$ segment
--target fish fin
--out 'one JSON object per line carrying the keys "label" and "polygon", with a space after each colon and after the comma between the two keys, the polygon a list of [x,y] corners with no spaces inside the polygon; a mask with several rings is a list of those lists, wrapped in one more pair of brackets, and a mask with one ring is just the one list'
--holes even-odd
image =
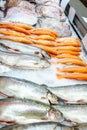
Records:
{"label": "fish fin", "polygon": [[0,121],[0,125],[6,125],[8,124],[4,121]]}
{"label": "fish fin", "polygon": [[68,100],[64,100],[64,102],[66,105],[69,101]]}
{"label": "fish fin", "polygon": [[41,120],[49,120],[46,118],[41,118]]}
{"label": "fish fin", "polygon": [[16,122],[14,121],[10,121],[6,122],[8,124],[13,125],[11,124],[16,124]]}
{"label": "fish fin", "polygon": [[17,123],[14,121],[1,121],[0,119],[0,124],[3,124],[7,125],[7,124],[11,125]]}
{"label": "fish fin", "polygon": [[60,79],[64,78],[62,74],[58,74],[57,72],[56,76],[59,80]]}
{"label": "fish fin", "polygon": [[41,99],[45,100],[47,98],[45,97],[41,97]]}
{"label": "fish fin", "polygon": [[78,123],[72,123],[72,121],[65,118],[64,117],[64,121],[60,123],[62,124],[60,125],[63,125],[71,127],[73,126],[73,127],[78,125]]}
{"label": "fish fin", "polygon": [[15,98],[15,96],[8,96],[8,98]]}
{"label": "fish fin", "polygon": [[78,124],[78,123],[71,120],[66,120],[69,122],[74,125]]}
{"label": "fish fin", "polygon": [[13,49],[9,48],[8,50],[14,53],[20,53],[20,51],[16,49]]}
{"label": "fish fin", "polygon": [[0,91],[0,95],[4,97],[8,97],[9,96],[5,94],[1,92]]}
{"label": "fish fin", "polygon": [[0,92],[0,95],[4,97],[11,98],[15,98],[15,96],[10,96],[4,93]]}
{"label": "fish fin", "polygon": [[82,99],[78,100],[77,99],[77,103],[81,104],[85,104],[85,101]]}
{"label": "fish fin", "polygon": [[5,45],[4,45],[7,49],[8,50],[12,52],[21,52],[19,50],[15,49],[13,49]]}

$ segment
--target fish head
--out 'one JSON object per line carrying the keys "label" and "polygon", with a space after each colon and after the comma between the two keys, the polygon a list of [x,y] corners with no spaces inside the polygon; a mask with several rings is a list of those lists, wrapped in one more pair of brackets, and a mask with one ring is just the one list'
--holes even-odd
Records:
{"label": "fish head", "polygon": [[48,91],[47,96],[47,98],[51,105],[52,104],[58,104],[58,100],[57,96],[52,93]]}
{"label": "fish head", "polygon": [[0,8],[1,10],[5,10],[5,5],[6,7],[7,0],[0,0]]}
{"label": "fish head", "polygon": [[51,108],[48,112],[47,114],[47,118],[51,121],[56,122],[60,122],[64,121],[64,119],[63,114],[59,111],[55,109]]}
{"label": "fish head", "polygon": [[45,51],[43,49],[41,53],[43,58],[50,59],[50,55]]}

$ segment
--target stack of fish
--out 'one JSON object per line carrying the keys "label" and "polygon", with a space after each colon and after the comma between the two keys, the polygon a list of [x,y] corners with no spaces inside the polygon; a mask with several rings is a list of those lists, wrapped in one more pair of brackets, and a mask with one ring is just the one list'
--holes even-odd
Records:
{"label": "stack of fish", "polygon": [[[3,124],[7,125],[10,124],[25,124],[39,122],[46,122],[50,121],[55,122],[62,122],[64,118],[63,117],[61,112],[50,106],[50,103],[54,104],[58,104],[57,97],[49,91],[46,87],[42,87],[38,85],[31,82],[25,81],[24,81],[10,77],[2,77],[1,75],[0,80],[0,89],[1,87],[0,94],[0,123]],[[32,40],[28,38],[29,37],[25,35],[26,33],[29,34],[32,28],[26,25],[20,24],[13,24],[13,25],[3,23],[5,24],[1,24],[1,30],[3,29],[1,32],[1,34],[7,34],[5,35],[1,35],[0,37],[2,40],[0,41],[2,50],[0,50],[1,55],[0,56],[0,61],[1,63],[10,67],[17,68],[22,70],[39,69],[46,68],[50,66],[49,59],[50,58],[49,54],[45,51],[37,47],[30,45],[26,45],[22,43],[19,43],[20,39],[24,37],[25,40],[23,41],[26,41],[31,44],[32,42]],[[50,35],[57,34],[50,31],[48,29],[48,33],[51,34],[46,36],[50,37]],[[10,30],[5,30],[3,28],[10,27],[12,29]],[[18,42],[12,42],[15,41],[17,41],[18,38]],[[12,125],[11,129],[14,128]],[[18,31],[20,32],[19,34],[18,36]],[[56,124],[53,124],[53,128],[54,126]],[[18,130],[19,128],[21,126],[18,126]],[[7,39],[8,36],[9,42]],[[26,127],[25,125],[23,129]],[[32,34],[34,30],[35,31],[34,29],[32,32]],[[45,32],[44,30],[42,33]],[[12,38],[12,39],[9,38],[13,37]],[[7,126],[6,129],[8,129]],[[8,32],[11,31],[10,33]],[[14,40],[12,41],[9,40]],[[16,37],[15,35],[16,33]],[[4,48],[4,52],[3,50]]]}
{"label": "stack of fish", "polygon": [[58,1],[57,3],[52,0],[28,0],[30,1],[26,0],[4,0],[0,1],[0,6],[1,12],[4,7],[4,11],[6,13],[3,15],[3,19],[1,15],[0,19],[1,23],[2,21],[5,22],[18,22],[26,24],[33,26],[37,28],[38,27],[42,27],[54,30],[55,32],[59,33],[60,36],[63,37],[71,36],[71,32],[70,27],[65,21],[66,21],[66,18],[64,12],[60,6],[58,5]]}
{"label": "stack of fish", "polygon": [[[43,85],[39,85],[30,81],[23,80],[6,76],[0,76],[0,123],[7,126],[0,130],[12,130],[17,129],[24,130],[37,128],[37,130],[42,129],[61,129],[68,130],[83,129],[83,124],[87,124],[87,103],[86,96],[87,98],[86,85],[82,85],[70,86],[51,87]],[[58,34],[51,30],[40,28],[35,29],[25,24],[13,23],[7,23],[3,22],[5,23],[0,23],[0,44],[1,48],[0,53],[0,61],[3,66],[8,66],[13,69],[15,68],[23,70],[30,71],[30,69],[34,70],[46,68],[50,66],[50,56],[56,58],[57,58],[57,64],[61,63],[64,64],[68,63],[69,64],[74,64],[79,65],[79,70],[72,67],[74,69],[69,69],[69,65],[64,68],[57,68],[58,71],[68,72],[78,72],[86,76],[79,78],[79,80],[87,80],[86,72],[87,73],[86,65],[80,57],[81,49],[80,40],[76,38],[59,38]],[[74,79],[78,79],[74,76],[73,80]],[[58,58],[64,58],[59,60]],[[11,127],[6,125],[12,125]],[[73,75],[75,73],[70,74]]]}
{"label": "stack of fish", "polygon": [[[1,130],[6,130],[4,129],[11,130],[17,129],[20,130],[25,130],[29,129],[30,130],[38,128],[37,129],[37,130],[42,129],[42,130],[47,128],[48,130],[51,129],[53,130],[53,128],[60,130],[61,130],[61,128],[65,130],[75,130],[78,128],[78,130],[80,129],[79,127],[84,128],[83,125],[79,126],[79,124],[86,124],[87,122],[87,118],[86,120],[87,114],[87,104],[86,106],[87,100],[86,101],[87,94],[86,89],[86,85],[66,86],[63,87],[63,86],[51,88],[52,87],[41,86],[31,82],[13,78],[1,76],[0,79],[0,95],[2,99],[0,99],[0,123],[3,124],[7,125],[10,124],[21,124],[19,125],[6,126],[5,128],[1,128]],[[75,126],[75,128],[73,127],[67,127],[67,125]],[[70,92],[67,94],[65,96],[65,92]],[[80,116],[79,114],[80,112]]]}
{"label": "stack of fish", "polygon": [[[22,44],[24,43],[20,43],[18,42],[24,41],[25,44],[27,40],[27,43],[29,44],[29,43],[31,44],[32,42],[32,41],[26,33],[30,33],[28,32],[30,31],[26,30],[31,28],[26,25],[20,24],[12,24],[12,25],[8,23],[1,23],[0,26],[2,29],[0,29],[1,32],[0,33],[1,34],[0,39],[1,39],[3,40],[0,40],[0,45],[2,49],[1,51],[0,49],[1,56],[0,54],[1,58],[0,56],[0,62],[6,65],[11,66],[18,68],[25,69],[37,69],[46,68],[50,66],[50,64],[48,60],[50,58],[49,54],[45,51],[37,47],[30,45],[28,45],[29,46]],[[11,41],[5,40],[3,39],[9,39]],[[12,42],[14,41],[19,41],[17,42]],[[10,28],[12,29],[7,29]],[[4,48],[4,52],[3,50]],[[26,28],[28,29],[25,29]],[[15,30],[17,31],[14,31]],[[2,35],[3,34],[5,35]]]}
{"label": "stack of fish", "polygon": [[[40,129],[45,130],[43,129],[53,130],[55,127],[55,130],[62,130],[60,129],[69,130],[78,130],[82,129],[86,130],[87,126],[83,124],[87,124],[87,102],[86,98],[87,96],[86,85],[65,86],[55,87],[48,87],[43,85],[39,85],[32,82],[15,78],[10,77],[0,76],[0,123],[6,125],[5,127],[1,128],[1,130],[15,130],[13,129],[20,130],[25,130],[29,129],[30,130],[35,129],[39,130]],[[7,126],[7,125],[11,125],[12,126]]]}
{"label": "stack of fish", "polygon": [[[2,73],[0,76],[0,123],[2,127],[0,130],[59,130],[87,130],[87,85],[85,84],[72,85],[51,87],[49,86],[37,84],[33,82],[19,78],[15,78],[12,72],[10,76],[6,75],[6,76]],[[60,36],[66,36],[66,31],[65,34],[58,34],[50,29],[42,28],[34,28],[25,24],[19,23],[15,23],[1,22],[0,25],[0,62],[6,72],[6,68],[12,70],[22,73],[20,72],[27,72],[29,76],[31,71],[37,72],[40,70],[43,74],[43,71],[52,66],[51,63],[55,65],[56,64],[64,64],[63,68],[57,68],[57,78],[64,78],[80,80],[87,80],[87,63],[79,56],[82,52],[81,47],[81,43],[79,39],[70,37],[66,38],[60,38]],[[61,8],[55,3],[51,1],[47,1],[45,0],[41,1],[35,0],[29,0],[36,3],[36,10],[37,11],[41,26],[44,26],[44,22],[50,21],[50,16],[52,21],[52,22],[59,19],[61,21],[64,15]],[[11,17],[7,18],[7,16],[11,16],[11,10],[16,11],[21,13],[20,6],[25,7],[31,11],[32,7],[25,6],[28,1],[23,1],[19,0],[15,2],[13,1],[9,1],[13,3],[13,9],[11,3],[7,6],[10,8],[7,14],[6,19],[5,18],[1,21],[15,20]],[[54,63],[50,59],[56,59]],[[58,16],[58,12],[59,16],[57,19],[53,16]],[[43,16],[46,17],[42,22]],[[14,6],[14,4],[18,7],[16,9]],[[51,8],[51,12],[49,14],[48,12]],[[53,13],[55,10],[55,15]],[[35,14],[35,12],[32,13]],[[58,11],[59,7],[59,12]],[[15,15],[16,17],[16,12]]]}
{"label": "stack of fish", "polygon": [[[58,102],[57,96],[56,96],[45,87],[47,86],[41,86],[32,82],[31,82],[10,77],[1,76],[0,79],[0,124],[8,125],[15,124],[23,124],[21,125],[23,126],[18,125],[16,129],[32,129],[34,125],[29,123],[36,123],[37,128],[38,130],[40,125],[43,127],[42,123],[39,125],[38,122],[44,122],[46,123],[44,125],[50,126],[47,122],[63,122],[64,118],[61,112],[52,107],[50,104],[57,104]],[[49,59],[50,59],[50,55],[45,51],[39,48],[32,45],[25,45],[24,43],[32,44],[32,42],[33,38],[29,38],[29,36],[28,36],[30,32],[31,31],[33,35],[32,36],[39,33],[45,34],[41,36],[42,40],[45,36],[47,39],[52,38],[50,39],[55,39],[56,33],[50,30],[44,31],[44,29],[35,30],[28,26],[24,24],[19,24],[15,23],[11,24],[7,23],[0,23],[1,27],[0,32],[1,36],[0,37],[0,44],[1,48],[0,53],[1,53],[0,57],[0,61],[3,65],[19,69],[28,71],[31,69],[35,70],[38,69],[46,68],[50,66]],[[12,126],[9,128],[6,125],[6,128],[0,128],[3,129],[14,129],[15,127],[16,126]],[[56,125],[57,124],[53,123],[52,127],[53,129]],[[36,40],[38,40],[38,37],[41,37],[36,35]],[[20,43],[18,42],[24,41],[26,42]],[[23,125],[24,124],[30,124],[28,125]],[[20,40],[23,39],[24,37],[24,40]],[[11,29],[6,29],[9,28]]]}
{"label": "stack of fish", "polygon": [[61,68],[57,68],[57,71],[61,73],[57,73],[57,78],[64,78],[71,79],[82,80],[86,80],[87,82],[87,64],[85,60],[83,60],[83,58],[79,55],[82,53],[81,44],[79,40],[80,39],[70,38],[61,38],[56,41],[60,44],[59,45],[57,48],[56,46],[56,50],[58,51],[62,51],[62,53],[60,56],[59,53],[56,57],[58,58],[57,63],[58,64],[63,64],[65,65]]}

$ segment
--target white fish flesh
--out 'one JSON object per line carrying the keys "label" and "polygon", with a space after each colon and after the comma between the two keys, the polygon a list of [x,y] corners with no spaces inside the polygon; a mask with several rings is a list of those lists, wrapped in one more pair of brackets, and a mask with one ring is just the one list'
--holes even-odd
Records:
{"label": "white fish flesh", "polygon": [[46,17],[50,18],[54,18],[58,20],[59,21],[65,21],[66,19],[64,12],[61,7],[58,7],[60,6],[56,3],[51,1],[47,1],[42,4],[38,4],[36,7],[36,11],[39,17],[45,17],[46,19]]}
{"label": "white fish flesh", "polygon": [[36,24],[38,20],[37,15],[35,11],[35,6],[29,2],[24,0],[9,0],[7,3],[7,9],[5,17],[1,19],[1,21],[6,22],[17,22],[24,23],[30,25],[35,25]]}
{"label": "white fish flesh", "polygon": [[47,28],[52,30],[58,33],[60,37],[67,37],[72,35],[72,33],[70,29],[70,26],[67,24],[59,21],[55,18],[56,19],[52,18],[45,18],[47,19],[43,19],[42,22],[40,19],[40,24],[42,28]]}

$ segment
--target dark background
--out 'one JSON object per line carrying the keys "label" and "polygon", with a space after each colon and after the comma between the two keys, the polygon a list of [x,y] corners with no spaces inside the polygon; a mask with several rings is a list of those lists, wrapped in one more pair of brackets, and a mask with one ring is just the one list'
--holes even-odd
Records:
{"label": "dark background", "polygon": [[87,0],[80,0],[83,4],[87,7]]}

